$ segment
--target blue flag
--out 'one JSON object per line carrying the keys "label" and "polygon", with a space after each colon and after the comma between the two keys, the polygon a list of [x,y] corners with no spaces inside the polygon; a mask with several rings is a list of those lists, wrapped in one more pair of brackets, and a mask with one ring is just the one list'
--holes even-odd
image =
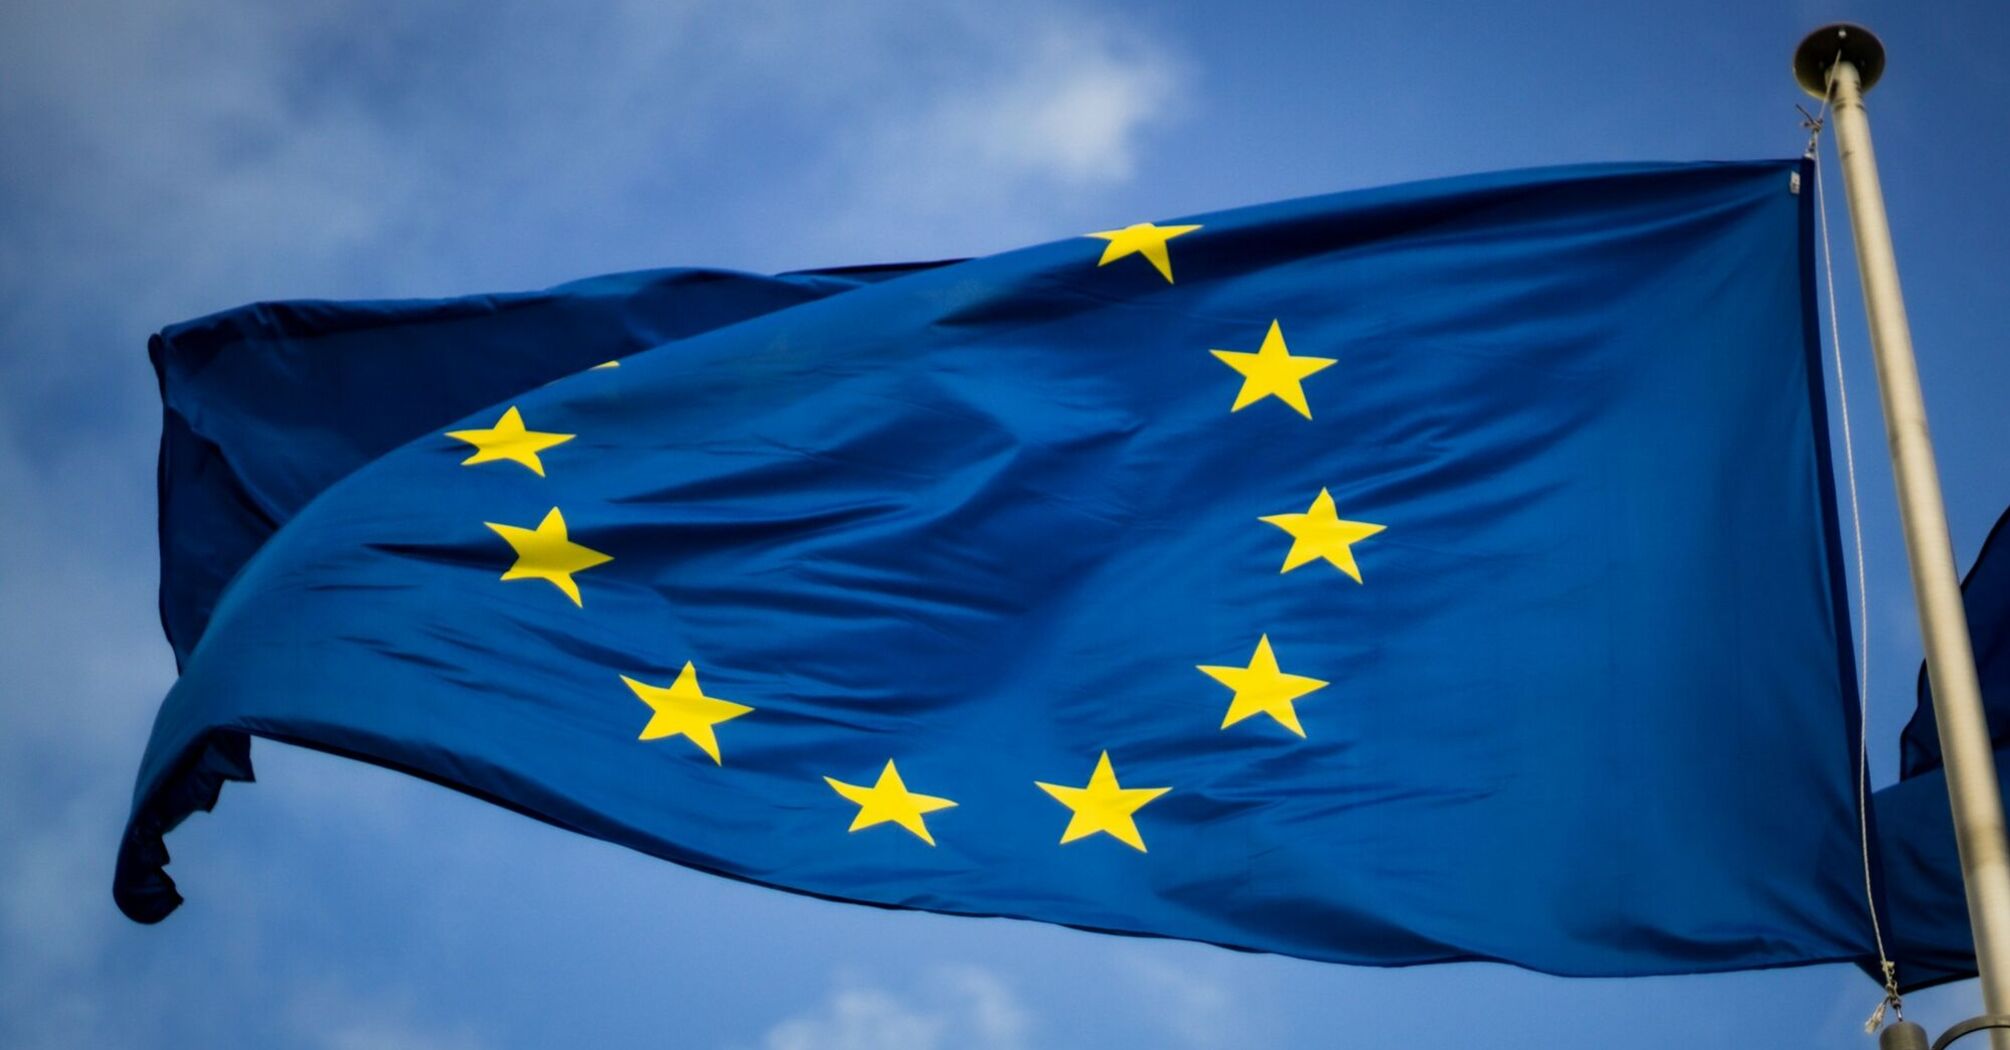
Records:
{"label": "blue flag", "polygon": [[[1874,807],[1881,842],[1898,974],[1904,991],[1976,975],[1975,952],[1928,676],[1923,665],[1918,676],[1918,706],[1901,740],[1901,781],[1876,793]],[[2010,510],[2006,510],[1990,533],[1962,586],[1968,627],[1976,660],[1983,702],[2000,771],[2010,750]]]}
{"label": "blue flag", "polygon": [[1856,729],[1809,279],[1808,203],[1795,163],[1580,168],[1476,177],[1125,226],[1003,255],[910,272],[714,326],[467,412],[369,460],[294,509],[228,583],[162,709],[142,769],[114,889],[127,915],[153,922],[176,906],[161,835],[249,771],[247,738],[257,734],[385,764],[685,865],[798,892],[891,906],[1032,919],[1374,965],[1493,958],[1564,975],[1687,972],[1861,958],[1869,951],[1852,776]]}

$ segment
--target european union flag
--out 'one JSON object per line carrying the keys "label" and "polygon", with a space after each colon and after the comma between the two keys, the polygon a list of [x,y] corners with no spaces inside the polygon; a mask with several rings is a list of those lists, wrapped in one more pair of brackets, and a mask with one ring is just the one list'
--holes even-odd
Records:
{"label": "european union flag", "polygon": [[[1796,162],[1579,168],[1475,177],[1129,225],[989,258],[905,271],[725,321],[446,419],[359,467],[354,443],[229,580],[161,711],[142,769],[114,889],[127,915],[153,922],[177,905],[161,835],[248,771],[250,734],[385,764],[688,866],[816,896],[962,914],[1001,915],[1375,965],[1490,958],[1566,975],[1686,972],[1859,958],[1869,939],[1853,780],[1856,731],[1810,281],[1809,203]],[[176,515],[166,545],[200,534],[200,509]],[[403,397],[395,366],[374,387]],[[458,355],[472,385],[485,360]]]}

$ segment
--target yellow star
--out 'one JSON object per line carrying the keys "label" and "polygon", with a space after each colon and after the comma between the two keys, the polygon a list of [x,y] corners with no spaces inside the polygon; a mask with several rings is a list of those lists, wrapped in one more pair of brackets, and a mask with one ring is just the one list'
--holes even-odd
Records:
{"label": "yellow star", "polygon": [[823,779],[839,794],[861,807],[848,830],[853,832],[882,823],[897,823],[931,846],[936,844],[924,822],[923,814],[957,806],[955,802],[948,799],[912,793],[906,787],[893,762],[889,759],[875,784],[870,788],[842,782],[827,776]]}
{"label": "yellow star", "polygon": [[1036,785],[1074,812],[1060,840],[1062,845],[1102,831],[1142,852],[1147,850],[1132,816],[1146,804],[1166,793],[1170,788],[1121,788],[1113,771],[1107,751],[1103,751],[1087,785],[1079,788],[1036,782]]}
{"label": "yellow star", "polygon": [[1302,738],[1306,735],[1296,714],[1294,701],[1329,684],[1325,681],[1281,672],[1266,634],[1261,637],[1247,668],[1200,665],[1198,669],[1234,691],[1230,706],[1221,725],[1222,730],[1257,713],[1267,714],[1285,728]]}
{"label": "yellow star", "polygon": [[513,461],[528,468],[542,478],[545,473],[537,453],[572,439],[575,435],[543,432],[527,430],[516,406],[510,406],[492,428],[445,432],[445,436],[474,445],[477,450],[461,464],[470,465],[501,460]]}
{"label": "yellow star", "polygon": [[558,508],[553,507],[535,530],[489,522],[484,523],[511,545],[517,556],[516,562],[500,578],[505,581],[530,578],[547,580],[569,597],[576,606],[584,606],[572,574],[609,562],[610,556],[570,541],[565,520]]}
{"label": "yellow star", "polygon": [[1330,492],[1323,488],[1306,513],[1265,516],[1260,520],[1274,525],[1292,535],[1294,541],[1279,573],[1286,573],[1311,561],[1324,559],[1358,583],[1363,581],[1351,549],[1352,544],[1383,531],[1385,526],[1338,519]]}
{"label": "yellow star", "polygon": [[1173,279],[1167,244],[1170,239],[1201,229],[1199,225],[1160,226],[1147,222],[1132,225],[1123,229],[1097,232],[1085,236],[1103,239],[1108,243],[1098,263],[1099,267],[1133,254],[1142,254],[1170,284]]}
{"label": "yellow star", "polygon": [[1266,397],[1275,396],[1307,419],[1312,418],[1302,387],[1302,380],[1336,363],[1334,359],[1291,355],[1285,343],[1278,322],[1274,320],[1258,351],[1253,353],[1214,349],[1209,352],[1245,377],[1231,412],[1238,411]]}
{"label": "yellow star", "polygon": [[588,370],[609,370],[621,368],[621,362],[618,360],[610,360],[593,366]]}
{"label": "yellow star", "polygon": [[686,737],[720,765],[722,760],[714,730],[714,726],[751,712],[752,707],[705,695],[701,690],[693,663],[687,661],[674,682],[667,688],[652,686],[624,675],[622,680],[638,698],[652,708],[653,714],[637,739],[647,741],[681,735]]}

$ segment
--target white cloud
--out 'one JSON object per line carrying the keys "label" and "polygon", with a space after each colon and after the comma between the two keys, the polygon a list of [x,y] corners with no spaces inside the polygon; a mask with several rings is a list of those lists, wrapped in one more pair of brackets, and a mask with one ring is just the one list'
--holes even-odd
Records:
{"label": "white cloud", "polygon": [[931,1050],[940,1045],[948,1022],[944,1016],[914,1008],[885,992],[871,987],[836,991],[816,1013],[783,1021],[770,1030],[763,1044],[769,1050]]}
{"label": "white cloud", "polygon": [[1147,135],[1177,119],[1185,64],[1172,48],[1148,35],[1075,13],[1044,11],[1040,13],[1002,31],[969,17],[945,30],[981,38],[996,32],[1003,40],[989,61],[956,70],[918,105],[888,108],[864,127],[836,164],[836,190],[811,187],[807,192],[841,197],[822,225],[832,245],[886,244],[888,223],[907,241],[907,256],[974,254],[1079,232],[1075,226],[1097,214],[1109,191],[1140,176],[1137,158]]}
{"label": "white cloud", "polygon": [[417,1019],[411,995],[362,996],[331,980],[295,993],[287,1007],[289,1045],[318,1050],[482,1050],[486,1043],[466,1026],[436,1026]]}
{"label": "white cloud", "polygon": [[1121,184],[1134,176],[1138,139],[1150,125],[1163,120],[1176,83],[1171,61],[1163,52],[1121,44],[1108,31],[1091,24],[1050,24],[1025,44],[1015,47],[1000,68],[954,83],[917,113],[896,115],[877,128],[869,157],[878,163],[858,176],[906,183],[918,171],[938,170],[946,179],[932,190],[964,198],[968,204],[1019,181],[1074,188]]}
{"label": "white cloud", "polygon": [[1265,1029],[1264,1013],[1238,1001],[1227,982],[1214,975],[1221,969],[1220,961],[1196,951],[1182,951],[1170,957],[1137,951],[1126,956],[1125,974],[1142,1015],[1164,1035],[1157,1045],[1195,1050],[1232,1050],[1239,1047],[1270,1045],[1272,1041]]}
{"label": "white cloud", "polygon": [[761,1044],[763,1050],[1017,1050],[1025,1043],[1033,1021],[1008,985],[988,970],[967,966],[944,969],[928,976],[902,996],[875,986],[852,983],[838,987],[815,1010],[780,1021],[767,1032]]}
{"label": "white cloud", "polygon": [[974,1046],[1005,1050],[1021,1046],[1032,1023],[1032,1017],[1021,1005],[1010,987],[993,972],[974,966],[947,968],[941,975],[942,983],[954,994],[960,994],[967,1009],[967,1023],[977,1037]]}
{"label": "white cloud", "polygon": [[1131,55],[1120,52],[1107,41],[1059,33],[1047,38],[1009,79],[977,97],[947,106],[937,117],[950,137],[971,136],[978,140],[987,159],[1002,168],[1023,170],[1070,184],[1109,184],[1127,181],[1134,175],[1136,140],[1148,124],[1164,117],[1163,109],[1173,92],[1173,75],[1163,55]]}

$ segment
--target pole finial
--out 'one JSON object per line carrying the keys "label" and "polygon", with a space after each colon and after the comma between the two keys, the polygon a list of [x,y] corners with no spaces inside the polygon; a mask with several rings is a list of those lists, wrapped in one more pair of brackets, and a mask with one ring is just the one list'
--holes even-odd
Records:
{"label": "pole finial", "polygon": [[1875,35],[1860,25],[1848,23],[1835,23],[1821,28],[1808,35],[1797,48],[1793,61],[1793,69],[1797,82],[1811,96],[1826,97],[1829,70],[1839,59],[1848,61],[1857,69],[1861,89],[1867,91],[1881,76],[1885,63],[1885,48]]}

